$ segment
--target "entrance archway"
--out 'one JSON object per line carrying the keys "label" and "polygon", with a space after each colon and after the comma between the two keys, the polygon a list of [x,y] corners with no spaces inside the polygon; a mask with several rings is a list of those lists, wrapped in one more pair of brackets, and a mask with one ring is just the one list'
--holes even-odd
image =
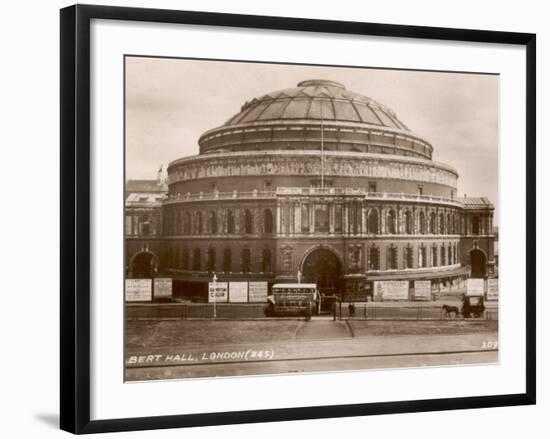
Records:
{"label": "entrance archway", "polygon": [[130,266],[130,276],[136,278],[149,278],[153,277],[156,272],[158,268],[158,259],[152,252],[148,251],[141,251],[133,256]]}
{"label": "entrance archway", "polygon": [[485,254],[482,250],[478,248],[473,248],[470,252],[471,278],[485,278],[487,271],[487,258]]}
{"label": "entrance archway", "polygon": [[333,251],[325,248],[319,248],[314,250],[305,257],[302,266],[302,271],[304,282],[309,283],[316,283],[320,292],[325,295],[334,295],[339,293],[341,273],[341,264],[338,258]]}

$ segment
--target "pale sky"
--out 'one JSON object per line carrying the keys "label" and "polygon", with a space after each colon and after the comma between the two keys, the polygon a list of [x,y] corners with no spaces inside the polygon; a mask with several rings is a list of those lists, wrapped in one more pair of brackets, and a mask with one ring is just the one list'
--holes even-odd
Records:
{"label": "pale sky", "polygon": [[155,178],[159,167],[181,157],[198,154],[198,138],[203,132],[221,125],[239,111],[244,102],[273,91],[295,87],[298,82],[308,79],[327,79],[343,83],[347,89],[370,97],[394,110],[398,118],[414,132],[429,141],[434,148],[433,160],[447,164],[455,168],[459,173],[458,196],[466,194],[470,197],[487,196],[495,206],[495,226],[498,218],[498,119],[499,77],[494,75],[447,73],[356,68],[303,66],[214,61],[127,57],[126,64],[126,178]]}

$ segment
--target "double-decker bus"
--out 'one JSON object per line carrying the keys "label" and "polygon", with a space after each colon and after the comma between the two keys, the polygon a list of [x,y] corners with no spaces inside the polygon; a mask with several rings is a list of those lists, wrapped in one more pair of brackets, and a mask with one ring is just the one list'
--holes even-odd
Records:
{"label": "double-decker bus", "polygon": [[274,284],[272,287],[272,293],[274,304],[274,315],[305,315],[306,317],[319,313],[320,295],[316,284],[304,283],[296,284]]}

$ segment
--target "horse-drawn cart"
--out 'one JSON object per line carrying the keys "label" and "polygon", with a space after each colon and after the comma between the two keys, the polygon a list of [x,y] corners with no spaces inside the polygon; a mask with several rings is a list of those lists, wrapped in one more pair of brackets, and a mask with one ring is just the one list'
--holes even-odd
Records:
{"label": "horse-drawn cart", "polygon": [[468,296],[464,295],[463,299],[461,312],[464,318],[468,318],[472,317],[481,318],[485,310],[484,301],[483,296]]}

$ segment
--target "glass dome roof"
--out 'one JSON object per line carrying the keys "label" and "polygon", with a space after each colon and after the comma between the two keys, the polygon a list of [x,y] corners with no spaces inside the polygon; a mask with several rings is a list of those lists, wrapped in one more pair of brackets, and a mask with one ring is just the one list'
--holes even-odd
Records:
{"label": "glass dome roof", "polygon": [[395,129],[409,131],[406,125],[398,119],[393,111],[368,97],[345,89],[344,85],[337,82],[326,80],[307,80],[299,83],[296,87],[269,93],[246,102],[242,107],[240,112],[232,117],[226,122],[225,126],[231,126],[273,120],[284,120],[307,119],[330,121],[344,121],[382,126]]}
{"label": "glass dome roof", "polygon": [[340,83],[328,80],[313,79],[300,82],[296,87],[269,93],[246,102],[241,108],[240,112],[232,117],[223,125],[205,132],[199,138],[200,154],[206,153],[224,151],[303,150],[319,149],[412,156],[431,159],[433,148],[429,142],[414,133],[387,107],[368,97],[348,90]]}

